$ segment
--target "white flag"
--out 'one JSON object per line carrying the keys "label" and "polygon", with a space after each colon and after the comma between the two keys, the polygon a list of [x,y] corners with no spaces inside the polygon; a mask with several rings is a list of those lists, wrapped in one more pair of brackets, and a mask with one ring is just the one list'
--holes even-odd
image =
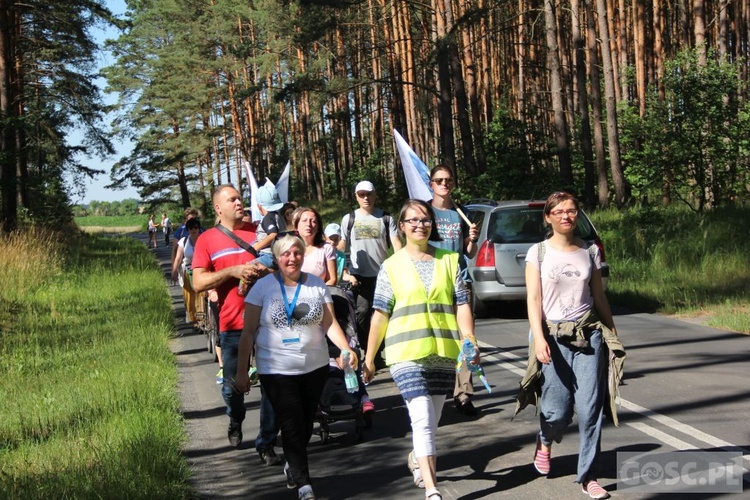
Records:
{"label": "white flag", "polygon": [[419,158],[398,132],[394,129],[393,131],[394,137],[401,161],[405,177],[410,198],[418,199],[429,202],[433,197],[430,187],[429,167]]}
{"label": "white flag", "polygon": [[280,200],[286,204],[289,200],[289,188],[290,166],[290,161],[288,161],[284,170],[280,176],[275,186],[279,195]]}
{"label": "white flag", "polygon": [[255,222],[262,220],[262,215],[258,207],[257,202],[258,185],[255,177],[250,166],[249,162],[245,161],[244,164],[246,171],[247,178],[251,191],[250,204],[252,220]]}

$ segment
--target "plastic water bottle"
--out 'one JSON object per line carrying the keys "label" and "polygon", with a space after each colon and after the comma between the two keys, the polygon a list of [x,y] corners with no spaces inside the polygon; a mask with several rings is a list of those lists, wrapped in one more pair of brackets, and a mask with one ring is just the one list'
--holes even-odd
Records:
{"label": "plastic water bottle", "polygon": [[468,339],[464,339],[462,346],[462,356],[466,363],[468,368],[473,371],[476,371],[475,367],[479,365],[471,365],[470,362],[475,359],[476,353],[476,347],[474,343]]}
{"label": "plastic water bottle", "polygon": [[460,371],[464,361],[465,361],[467,368],[473,373],[479,376],[488,393],[492,393],[491,388],[487,380],[483,369],[480,364],[471,364],[471,362],[475,357],[477,353],[476,345],[470,339],[465,339],[462,344],[460,353],[457,360],[457,371]]}
{"label": "plastic water bottle", "polygon": [[344,377],[346,388],[348,393],[354,393],[358,391],[359,387],[359,380],[356,373],[349,363],[350,359],[350,353],[347,349],[342,352],[343,367],[344,371]]}

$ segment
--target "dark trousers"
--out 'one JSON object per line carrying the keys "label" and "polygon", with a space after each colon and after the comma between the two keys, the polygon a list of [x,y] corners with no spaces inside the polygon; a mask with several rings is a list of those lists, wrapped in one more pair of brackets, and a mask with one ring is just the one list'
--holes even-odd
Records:
{"label": "dark trousers", "polygon": [[282,444],[285,457],[289,465],[289,470],[298,487],[310,484],[307,447],[312,435],[315,416],[320,398],[328,375],[329,366],[325,366],[303,375],[260,375],[260,382],[266,395],[272,404],[282,435]]}
{"label": "dark trousers", "polygon": [[356,310],[356,318],[359,342],[363,349],[367,350],[367,346],[372,312],[372,306],[377,278],[375,277],[365,277],[354,275],[359,282],[358,286],[351,291],[355,294]]}
{"label": "dark trousers", "polygon": [[[226,412],[232,421],[240,424],[245,420],[246,412],[244,394],[234,389],[233,382],[237,370],[239,341],[241,334],[240,330],[221,332],[219,336],[222,352],[223,378],[222,395],[226,405]],[[259,433],[256,439],[256,450],[259,451],[274,447],[276,443],[276,438],[279,429],[275,414],[266,394],[261,390],[260,411],[260,424]]]}

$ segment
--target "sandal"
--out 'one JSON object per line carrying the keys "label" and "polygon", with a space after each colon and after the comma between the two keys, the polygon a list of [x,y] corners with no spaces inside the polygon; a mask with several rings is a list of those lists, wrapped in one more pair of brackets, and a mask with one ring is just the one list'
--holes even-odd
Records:
{"label": "sandal", "polygon": [[610,494],[594,479],[582,484],[582,493],[585,494],[594,499],[600,500],[610,498]]}
{"label": "sandal", "polygon": [[419,488],[423,488],[425,487],[422,475],[419,466],[418,462],[414,456],[413,450],[408,454],[407,461],[407,465],[413,477],[413,481],[415,485]]}
{"label": "sandal", "polygon": [[442,496],[438,489],[436,488],[432,488],[428,490],[427,490],[425,494],[425,499],[428,500],[442,500]]}
{"label": "sandal", "polygon": [[550,462],[551,452],[546,452],[541,450],[541,440],[539,436],[537,436],[535,451],[533,462],[535,468],[540,474],[545,475],[549,474],[550,468]]}

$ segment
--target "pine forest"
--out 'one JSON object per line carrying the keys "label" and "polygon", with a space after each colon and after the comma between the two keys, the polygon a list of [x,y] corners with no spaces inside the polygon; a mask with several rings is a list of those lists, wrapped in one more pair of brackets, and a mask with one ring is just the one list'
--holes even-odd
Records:
{"label": "pine forest", "polygon": [[[143,200],[155,203],[171,200],[183,206],[207,206],[213,186],[228,182],[244,186],[244,163],[248,162],[258,179],[276,179],[288,160],[291,164],[291,190],[296,198],[314,201],[349,197],[356,181],[367,177],[395,200],[407,197],[403,174],[392,136],[396,129],[430,168],[440,162],[455,168],[462,198],[538,198],[560,188],[573,191],[589,206],[684,203],[698,211],[746,200],[750,185],[750,107],[748,97],[750,42],[750,1],[741,0],[128,0],[125,18],[114,18],[103,0],[37,1],[0,0],[0,110],[3,116],[1,169],[4,229],[14,226],[21,211],[46,217],[90,170],[79,162],[65,136],[72,124],[86,129],[85,153],[109,155],[113,140],[130,140],[135,147],[111,167],[112,184],[137,186]],[[117,92],[117,105],[107,109],[94,85],[97,49],[88,31],[94,23],[113,23],[121,29],[119,36],[105,43],[115,62],[102,70],[107,92]]]}

